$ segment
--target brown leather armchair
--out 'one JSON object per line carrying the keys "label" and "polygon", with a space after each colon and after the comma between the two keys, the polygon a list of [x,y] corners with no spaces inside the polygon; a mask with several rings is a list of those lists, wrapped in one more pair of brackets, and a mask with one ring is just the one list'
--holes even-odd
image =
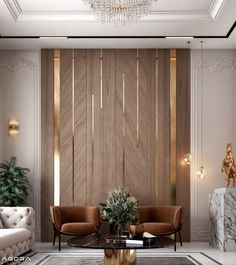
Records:
{"label": "brown leather armchair", "polygon": [[174,234],[175,248],[176,252],[176,234],[178,233],[181,246],[182,246],[182,241],[181,234],[182,224],[181,219],[183,206],[139,206],[136,216],[138,221],[138,225],[133,228],[137,230],[132,232],[137,233],[148,232],[155,235],[169,235]]}
{"label": "brown leather armchair", "polygon": [[59,237],[59,252],[61,249],[61,234],[73,236],[85,235],[88,234],[97,233],[100,226],[100,212],[98,206],[51,206],[50,209],[51,217],[53,225],[54,233],[53,246],[55,245],[55,241],[57,236]]}

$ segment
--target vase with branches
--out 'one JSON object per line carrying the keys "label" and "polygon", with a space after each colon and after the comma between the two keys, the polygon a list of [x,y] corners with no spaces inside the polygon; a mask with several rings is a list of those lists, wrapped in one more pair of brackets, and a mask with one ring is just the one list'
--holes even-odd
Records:
{"label": "vase with branches", "polygon": [[135,215],[137,210],[138,203],[137,199],[122,188],[118,187],[108,193],[108,198],[105,203],[101,203],[102,209],[102,216],[111,224],[116,227],[116,235],[119,236],[121,235],[123,231],[122,231],[124,227],[128,225],[128,226],[136,221]]}

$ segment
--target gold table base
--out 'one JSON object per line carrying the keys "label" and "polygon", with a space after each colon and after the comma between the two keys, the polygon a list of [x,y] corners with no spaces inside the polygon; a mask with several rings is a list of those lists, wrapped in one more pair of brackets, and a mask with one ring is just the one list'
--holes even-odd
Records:
{"label": "gold table base", "polygon": [[104,265],[136,265],[136,250],[132,249],[125,250],[123,249],[105,249],[104,252]]}

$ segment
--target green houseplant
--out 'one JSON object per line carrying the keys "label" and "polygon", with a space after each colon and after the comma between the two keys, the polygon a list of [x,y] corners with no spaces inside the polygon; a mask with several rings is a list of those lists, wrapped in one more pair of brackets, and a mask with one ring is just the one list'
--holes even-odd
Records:
{"label": "green houseplant", "polygon": [[12,156],[10,160],[10,162],[6,161],[0,163],[0,206],[21,206],[26,204],[26,199],[28,195],[28,192],[33,189],[32,188],[26,175],[31,171],[27,168],[17,167],[16,164],[16,157]]}
{"label": "green houseplant", "polygon": [[116,227],[116,232],[117,236],[120,236],[122,232],[123,227],[130,224],[135,222],[135,214],[137,210],[138,201],[137,200],[134,196],[130,196],[130,194],[120,187],[118,187],[108,193],[108,198],[105,203],[101,203],[102,209],[102,215],[108,222]]}

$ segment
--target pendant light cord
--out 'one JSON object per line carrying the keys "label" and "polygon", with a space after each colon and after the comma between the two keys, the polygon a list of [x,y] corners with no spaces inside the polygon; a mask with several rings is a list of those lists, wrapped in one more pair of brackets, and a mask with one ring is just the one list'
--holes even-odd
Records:
{"label": "pendant light cord", "polygon": [[203,144],[203,41],[201,41],[201,167],[203,166],[202,164],[202,160]]}

